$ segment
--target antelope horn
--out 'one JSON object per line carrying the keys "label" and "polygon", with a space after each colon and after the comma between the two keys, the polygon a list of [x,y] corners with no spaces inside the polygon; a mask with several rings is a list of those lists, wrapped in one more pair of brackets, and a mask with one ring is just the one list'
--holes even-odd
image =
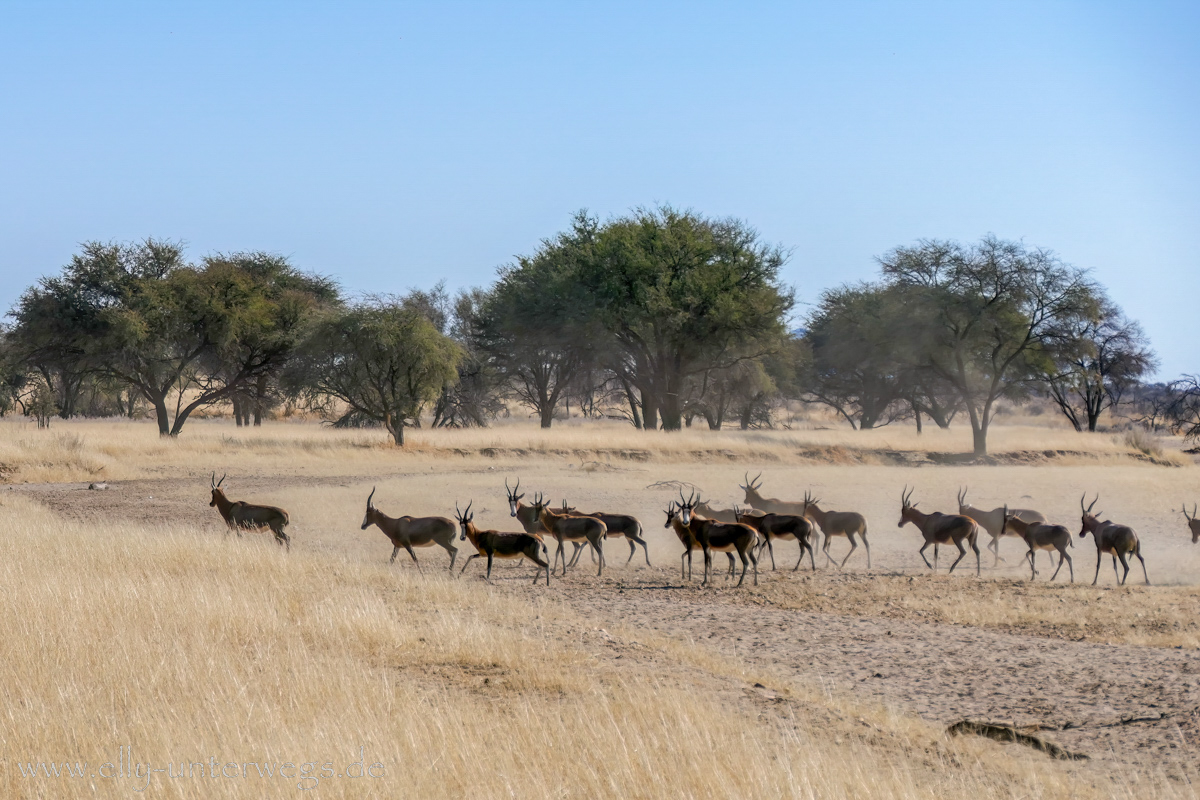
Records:
{"label": "antelope horn", "polygon": [[372,491],[367,499],[367,507],[370,508],[372,507],[372,499],[374,494],[376,490],[376,487],[373,487]]}
{"label": "antelope horn", "polygon": [[744,474],[745,485],[740,485],[740,488],[746,489],[750,487],[751,482],[748,475],[748,470]]}
{"label": "antelope horn", "polygon": [[217,487],[220,487],[223,483],[224,479],[227,477],[227,473],[223,473],[223,475],[221,479],[217,482]]}
{"label": "antelope horn", "polygon": [[[1085,510],[1085,513],[1090,513],[1098,500],[1099,496],[1097,492],[1096,498],[1089,504]],[[1086,499],[1086,492],[1083,498]]]}
{"label": "antelope horn", "polygon": [[463,512],[464,520],[466,517],[470,512],[471,507],[473,504],[473,500],[469,502],[467,507]]}
{"label": "antelope horn", "polygon": [[965,503],[965,499],[967,495],[969,487],[962,487],[958,494],[958,502],[959,506],[963,506]]}
{"label": "antelope horn", "polygon": [[213,472],[210,479],[210,483],[212,488],[215,489],[216,487],[216,481],[215,472]]}
{"label": "antelope horn", "polygon": [[513,491],[509,486],[507,478],[505,478],[505,483],[506,491],[509,495],[511,497],[513,493]]}

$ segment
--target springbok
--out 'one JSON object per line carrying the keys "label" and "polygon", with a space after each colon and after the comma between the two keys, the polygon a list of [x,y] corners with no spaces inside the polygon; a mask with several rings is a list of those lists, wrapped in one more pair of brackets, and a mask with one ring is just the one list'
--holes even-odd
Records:
{"label": "springbok", "polygon": [[[1028,523],[1047,523],[1047,518],[1040,512],[1029,509],[1006,509],[1007,507],[995,508],[990,511],[980,509],[966,503],[968,488],[963,486],[958,493],[958,514],[973,518],[990,536],[991,540],[987,546],[994,554],[993,568],[1002,560],[998,552],[999,541],[1005,535],[1008,528],[1005,524],[1006,513]],[[1053,564],[1052,552],[1050,556]]]}
{"label": "springbok", "polygon": [[1186,505],[1182,508],[1182,512],[1187,520],[1192,536],[1192,543],[1195,544],[1200,538],[1200,519],[1197,518],[1197,507],[1195,503],[1190,516],[1186,509]]}
{"label": "springbok", "polygon": [[861,537],[867,556],[869,570],[871,566],[870,546],[867,537],[867,524],[864,516],[856,512],[823,511],[819,506],[819,500],[813,498],[810,492],[806,491],[802,506],[804,515],[814,520],[820,528],[824,536],[823,552],[830,563],[835,563],[829,554],[831,539],[835,536],[845,536],[852,547],[839,565],[841,569],[857,547],[856,536]]}
{"label": "springbok", "polygon": [[681,503],[680,512],[681,521],[687,526],[703,550],[705,565],[705,573],[702,587],[708,584],[712,566],[712,551],[732,553],[735,549],[743,564],[743,569],[737,586],[742,587],[748,567],[752,564],[754,571],[754,585],[758,586],[757,557],[754,550],[758,540],[758,533],[748,525],[737,523],[725,523],[692,516],[692,512],[699,499],[694,492],[692,498]]}
{"label": "springbok", "polygon": [[[806,550],[810,556],[810,564],[815,573],[815,560],[810,540],[814,532],[813,524],[807,517],[796,515],[785,515],[770,513],[759,515],[747,513],[737,513],[736,521],[754,528],[764,540],[763,545],[770,554],[773,572],[776,568],[773,552],[773,541],[777,539],[798,541],[800,548],[800,556],[793,570],[797,572]],[[761,555],[761,546],[757,555]]]}
{"label": "springbok", "polygon": [[799,503],[764,497],[759,493],[761,472],[753,479],[749,479],[747,471],[745,475],[746,485],[738,484],[745,492],[744,502],[763,512],[770,512],[782,514],[799,515],[804,515],[803,503]]}
{"label": "springbok", "polygon": [[[684,566],[686,562],[686,579],[691,581],[692,551],[701,547],[689,527],[681,522],[680,509],[675,502],[671,501],[665,510],[666,518],[664,528],[671,528],[684,546],[685,550],[681,557],[681,579],[684,579]],[[732,552],[726,552],[729,562],[728,575],[732,576],[736,570],[735,566],[736,562]]]}
{"label": "springbok", "polygon": [[[642,535],[643,529],[639,520],[631,515],[615,514],[600,512],[585,513],[568,506],[564,499],[562,508],[558,513],[576,517],[588,517],[600,520],[605,524],[608,536],[624,536],[629,543],[630,551],[626,564],[630,563],[636,552],[636,547],[639,543],[643,549],[647,566],[651,566],[648,554],[648,546]],[[574,567],[582,546],[577,544],[577,548],[569,564]]]}
{"label": "springbok", "polygon": [[[964,540],[969,543],[976,556],[977,562],[977,578],[980,574],[980,553],[977,543],[979,525],[971,517],[963,515],[951,515],[938,512],[926,514],[917,510],[916,505],[910,502],[912,491],[906,487],[902,492],[902,508],[898,527],[902,528],[906,523],[911,523],[922,532],[925,542],[919,552],[926,564],[936,573],[939,545],[952,543],[958,548],[960,555],[950,567],[950,574],[967,553],[962,544]],[[930,544],[934,544],[934,561],[931,565],[923,553]]]}
{"label": "springbok", "polygon": [[1023,538],[1029,549],[1026,557],[1031,567],[1031,580],[1035,580],[1037,572],[1034,563],[1035,554],[1037,550],[1057,551],[1060,555],[1058,566],[1049,580],[1054,581],[1065,560],[1069,567],[1071,583],[1073,583],[1073,562],[1067,551],[1067,547],[1073,547],[1073,541],[1069,530],[1064,526],[1038,522],[1028,522],[1015,514],[1005,514],[1005,529],[1002,535],[1010,528]]}
{"label": "springbok", "polygon": [[209,507],[216,507],[229,528],[236,531],[240,537],[244,530],[259,531],[265,529],[270,529],[278,543],[290,551],[290,537],[283,531],[290,522],[288,513],[284,509],[276,507],[229,500],[221,488],[225,475],[218,481],[213,472],[211,479],[212,498]]}
{"label": "springbok", "polygon": [[534,507],[545,530],[554,536],[558,544],[554,561],[555,569],[561,557],[564,577],[567,569],[567,561],[564,551],[564,542],[590,543],[595,550],[599,558],[598,576],[602,575],[605,560],[603,550],[603,542],[607,534],[607,528],[604,522],[592,517],[579,517],[555,513],[549,509],[542,495],[536,494],[534,500]]}
{"label": "springbok", "polygon": [[[1099,495],[1085,508],[1086,492],[1081,499],[1082,521],[1082,528],[1079,535],[1083,539],[1087,533],[1092,533],[1097,547],[1097,564],[1093,585],[1097,583],[1102,555],[1106,553],[1112,555],[1114,574],[1123,586],[1130,570],[1126,555],[1131,553],[1137,557],[1142,564],[1146,586],[1150,584],[1143,557],[1140,554],[1140,542],[1136,533],[1131,527],[1114,523],[1108,520],[1100,521],[1098,518],[1102,512],[1092,513],[1092,509],[1098,500]],[[1118,558],[1124,569],[1124,574],[1119,576],[1117,568]]]}
{"label": "springbok", "polygon": [[465,511],[460,511],[456,502],[456,516],[461,532],[460,540],[469,540],[477,551],[466,559],[460,575],[464,572],[471,561],[476,557],[487,556],[487,571],[485,579],[489,581],[494,559],[515,559],[523,557],[533,562],[538,568],[534,575],[535,585],[542,570],[545,570],[547,587],[550,582],[550,570],[547,547],[540,537],[524,533],[509,533],[492,530],[480,531],[473,523],[474,514],[470,511],[472,503],[470,501]]}
{"label": "springbok", "polygon": [[375,486],[367,499],[366,510],[360,530],[365,530],[374,523],[389,539],[394,547],[389,563],[394,563],[400,549],[404,547],[420,570],[420,565],[413,548],[431,546],[435,544],[444,548],[450,556],[449,568],[452,572],[458,552],[453,543],[456,527],[454,521],[443,517],[422,517],[402,516],[398,518],[391,518],[373,506],[372,502],[375,491]]}

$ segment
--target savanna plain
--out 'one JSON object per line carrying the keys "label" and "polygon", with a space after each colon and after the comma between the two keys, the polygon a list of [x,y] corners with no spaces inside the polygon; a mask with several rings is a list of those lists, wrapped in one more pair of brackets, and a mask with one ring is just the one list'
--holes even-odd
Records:
{"label": "savanna plain", "polygon": [[[217,419],[194,421],[178,439],[160,439],[147,422],[56,422],[45,431],[21,421],[0,421],[0,515],[5,531],[0,567],[4,714],[0,795],[15,797],[131,796],[186,797],[431,797],[1194,797],[1200,732],[1200,545],[1193,546],[1180,507],[1200,500],[1200,471],[1177,439],[1142,448],[1115,434],[1079,434],[1039,420],[1008,419],[994,430],[988,463],[960,463],[954,455],[970,448],[969,430],[834,430],[644,433],[612,423],[562,424],[546,432],[523,422],[470,431],[413,431],[402,451],[378,431],[341,431],[297,421],[241,429]],[[479,527],[514,531],[503,484],[519,479],[522,491],[585,508],[635,514],[643,523],[651,567],[620,538],[607,539],[602,576],[586,554],[566,576],[535,584],[529,562],[497,562],[490,583],[478,558],[459,576],[470,543],[461,541],[454,574],[441,547],[418,549],[419,567],[375,528],[360,530],[368,492],[384,513],[446,516],[471,501]],[[867,516],[871,567],[861,546],[840,569],[822,556],[794,571],[798,547],[780,542],[739,589],[724,577],[724,555],[717,555],[712,586],[680,577],[680,541],[664,526],[667,503],[694,488],[717,506],[740,502],[746,473],[762,473],[762,494],[797,501],[809,490],[827,506]],[[923,510],[953,511],[961,486],[975,505],[1034,507],[1072,530],[1075,583],[1065,567],[1052,584],[1044,553],[1034,582],[1016,538],[1002,539],[998,564],[980,539],[982,576],[970,554],[950,576],[945,548],[936,575],[919,559],[920,533],[896,526],[905,485]],[[1135,562],[1126,586],[1117,586],[1107,560],[1094,587],[1095,545],[1077,536],[1083,492],[1101,496],[1096,510],[1139,531],[1151,585]],[[264,534],[231,535],[208,500],[214,471],[231,498],[283,506],[291,514],[289,553]],[[1034,747],[946,731],[961,720],[995,723],[1059,746],[1079,758],[1057,759]],[[27,774],[30,764],[87,761],[85,776]],[[829,549],[840,563],[849,546],[836,538]],[[261,764],[294,765],[267,778]]]}

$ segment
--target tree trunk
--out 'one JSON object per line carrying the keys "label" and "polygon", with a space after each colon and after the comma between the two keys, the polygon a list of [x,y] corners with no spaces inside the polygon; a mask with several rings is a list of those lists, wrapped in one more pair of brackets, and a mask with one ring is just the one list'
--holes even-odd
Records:
{"label": "tree trunk", "polygon": [[649,431],[656,431],[658,427],[659,409],[658,404],[658,400],[652,392],[643,388],[640,390],[641,398],[643,429]]}
{"label": "tree trunk", "polygon": [[403,422],[401,422],[397,425],[395,425],[391,431],[394,444],[398,447],[404,447],[404,432],[405,426]]}
{"label": "tree trunk", "polygon": [[265,398],[267,391],[267,375],[260,375],[257,380],[255,389],[254,412],[253,426],[258,427],[262,425]]}
{"label": "tree trunk", "polygon": [[976,425],[975,420],[972,420],[972,428],[974,455],[978,457],[982,457],[987,455],[987,423],[985,420],[981,425]]}
{"label": "tree trunk", "polygon": [[543,404],[540,410],[540,427],[544,429],[548,429],[552,427],[554,406],[547,403],[548,404]]}
{"label": "tree trunk", "polygon": [[164,395],[152,399],[154,407],[160,436],[165,437],[171,435],[171,427],[168,410],[166,404]]}
{"label": "tree trunk", "polygon": [[678,393],[668,392],[663,399],[660,411],[663,430],[668,431],[678,431],[682,429],[682,409],[680,408],[679,397]]}
{"label": "tree trunk", "polygon": [[232,398],[233,413],[235,418],[236,427],[243,427],[244,422],[242,402],[240,396],[235,394]]}

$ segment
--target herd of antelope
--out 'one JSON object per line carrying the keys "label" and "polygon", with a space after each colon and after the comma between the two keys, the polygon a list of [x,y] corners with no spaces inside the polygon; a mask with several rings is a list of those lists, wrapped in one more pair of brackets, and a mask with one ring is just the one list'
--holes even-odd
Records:
{"label": "herd of antelope", "polygon": [[[494,559],[526,559],[536,564],[535,583],[544,575],[547,586],[553,573],[575,566],[582,551],[588,548],[601,576],[605,566],[604,541],[611,537],[624,537],[630,546],[628,565],[641,545],[647,565],[651,565],[641,522],[631,515],[600,512],[581,512],[563,502],[561,509],[551,508],[539,492],[526,506],[519,479],[513,488],[505,481],[510,514],[523,526],[521,533],[477,529],[469,501],[465,509],[456,508],[456,517],[389,517],[373,505],[374,488],[368,497],[361,529],[377,526],[393,544],[392,563],[402,547],[420,569],[414,548],[438,545],[448,552],[452,572],[458,555],[454,534],[474,548],[459,574],[477,557],[487,557],[486,580],[490,580]],[[700,549],[704,558],[703,586],[711,581],[713,552],[725,552],[728,558],[728,577],[734,576],[739,558],[743,567],[737,585],[742,586],[749,569],[757,586],[759,557],[766,551],[775,570],[774,541],[796,541],[801,551],[793,571],[800,569],[806,553],[815,572],[815,545],[824,537],[822,552],[828,562],[842,569],[862,541],[869,569],[871,562],[866,519],[860,512],[824,510],[808,491],[799,503],[764,497],[759,493],[761,473],[752,480],[747,474],[742,488],[746,506],[720,510],[705,503],[696,491],[667,505],[665,527],[673,531],[683,546],[681,577],[691,581],[692,552]],[[967,489],[959,490],[957,513],[924,513],[910,500],[914,490],[904,487],[898,528],[912,523],[925,539],[918,553],[934,573],[938,568],[939,546],[953,545],[959,554],[949,568],[951,574],[967,553],[967,545],[975,553],[977,577],[981,569],[978,541],[981,531],[989,535],[994,567],[1000,562],[999,543],[1004,536],[1017,536],[1025,542],[1032,580],[1036,578],[1036,552],[1043,550],[1060,555],[1051,582],[1066,562],[1073,583],[1072,535],[1064,525],[1051,524],[1041,512],[1004,506],[987,511],[967,504]],[[1081,500],[1081,539],[1091,533],[1097,550],[1096,585],[1103,556],[1110,554],[1118,583],[1124,584],[1130,571],[1129,555],[1140,560],[1146,584],[1150,585],[1137,534],[1131,527],[1100,518],[1101,512],[1092,513],[1099,496],[1087,504],[1086,493]],[[285,509],[228,499],[214,473],[211,480],[212,502],[233,532],[270,530],[279,544],[290,549],[290,538],[284,531],[290,520]],[[845,536],[851,548],[839,564],[828,552],[832,538]],[[1194,543],[1200,540],[1200,522],[1195,504],[1190,513],[1183,509]],[[568,542],[575,547],[569,559],[564,547]],[[933,563],[924,553],[933,545]],[[557,546],[550,559],[549,542]]]}

